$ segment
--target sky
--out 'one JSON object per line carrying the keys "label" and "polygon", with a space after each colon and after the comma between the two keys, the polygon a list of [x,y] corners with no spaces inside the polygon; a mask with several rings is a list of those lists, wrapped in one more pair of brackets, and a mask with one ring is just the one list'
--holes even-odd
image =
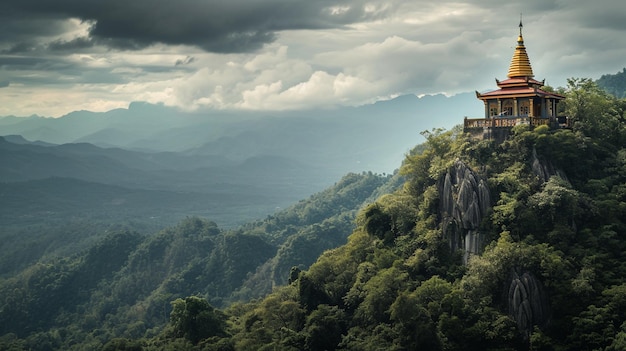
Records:
{"label": "sky", "polygon": [[177,107],[186,111],[239,110],[265,111],[356,106],[407,94],[424,95],[441,93],[450,94],[495,89],[495,78],[504,79],[516,44],[521,13],[525,43],[536,78],[554,87],[565,86],[567,77],[598,78],[603,74],[616,73],[626,67],[626,6],[622,0],[487,0],[462,2],[442,0],[227,0],[2,0],[0,7],[0,115],[57,117],[78,110],[102,111],[128,107],[130,102],[140,101]]}

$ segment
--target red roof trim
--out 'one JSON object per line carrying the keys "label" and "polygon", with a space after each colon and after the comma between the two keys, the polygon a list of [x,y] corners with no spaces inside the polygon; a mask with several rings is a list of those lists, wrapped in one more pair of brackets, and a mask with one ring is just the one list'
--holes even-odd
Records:
{"label": "red roof trim", "polygon": [[498,86],[503,85],[508,85],[521,83],[528,84],[536,84],[543,85],[543,82],[530,78],[531,79],[521,78],[511,78],[501,81],[500,80]]}
{"label": "red roof trim", "polygon": [[525,88],[516,88],[500,89],[480,94],[479,98],[488,97],[498,97],[503,96],[510,97],[523,95],[524,96],[533,96],[552,97],[556,99],[564,99],[565,96],[558,94],[549,92],[539,89],[535,89],[531,87],[527,87]]}

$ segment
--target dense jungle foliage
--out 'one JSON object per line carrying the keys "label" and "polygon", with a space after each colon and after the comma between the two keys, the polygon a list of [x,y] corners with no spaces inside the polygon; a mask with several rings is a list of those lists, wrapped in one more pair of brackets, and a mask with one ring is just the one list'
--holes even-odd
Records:
{"label": "dense jungle foliage", "polygon": [[[101,223],[90,225],[84,221],[57,227],[27,227],[20,233],[5,239],[0,247],[2,262],[7,264],[0,272],[0,350],[24,348],[38,350],[71,349],[97,350],[109,340],[118,337],[136,338],[158,334],[175,308],[171,301],[191,295],[202,295],[211,306],[224,307],[233,301],[244,300],[268,294],[274,285],[287,285],[291,267],[308,268],[324,250],[343,245],[355,226],[354,219],[359,208],[385,193],[392,192],[402,184],[400,175],[347,174],[333,186],[267,218],[232,230],[222,230],[213,222],[191,216],[177,225],[150,235],[144,235],[130,229],[137,226],[112,226]],[[29,239],[18,247],[12,246],[20,237]],[[92,242],[91,248],[81,250],[88,242]]]}
{"label": "dense jungle foliage", "polygon": [[[356,215],[355,227],[346,244],[324,252],[310,267],[294,264],[291,270],[278,269],[286,283],[276,282],[267,296],[244,303],[225,300],[223,287],[245,277],[240,265],[246,265],[253,252],[272,254],[275,243],[286,243],[287,234],[298,227],[272,230],[283,218],[269,218],[254,232],[224,234],[209,223],[194,218],[144,241],[131,233],[120,233],[95,246],[84,256],[32,267],[13,281],[4,281],[0,349],[201,350],[620,350],[626,349],[626,169],[626,102],[609,95],[590,79],[571,79],[561,91],[568,97],[560,106],[573,121],[572,129],[551,130],[545,126],[532,129],[523,125],[515,127],[504,143],[471,139],[459,129],[425,131],[426,143],[407,155],[400,171],[404,178],[404,186],[390,194],[383,194]],[[477,214],[454,213],[462,222],[448,224],[446,181],[457,170],[466,169],[465,178],[488,184],[491,205]],[[482,246],[477,253],[451,242],[450,230],[462,233],[465,240],[478,232]],[[169,280],[150,282],[187,256],[196,257]],[[453,201],[475,204],[477,197],[465,194],[468,184],[452,185]],[[232,255],[210,259],[218,245],[237,245]],[[306,223],[309,237],[325,233],[323,224]],[[304,210],[291,221],[324,218]],[[82,281],[80,288],[67,291],[64,281]],[[92,261],[98,255],[115,255],[120,260]],[[223,275],[230,270],[243,274],[230,281]],[[129,291],[142,291],[141,302]],[[53,302],[58,309],[45,310]]]}

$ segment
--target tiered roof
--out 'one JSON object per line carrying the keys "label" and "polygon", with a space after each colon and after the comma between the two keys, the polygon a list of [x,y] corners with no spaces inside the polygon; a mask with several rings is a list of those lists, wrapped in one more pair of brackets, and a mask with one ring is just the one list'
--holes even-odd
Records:
{"label": "tiered roof", "polygon": [[527,54],[523,39],[522,30],[523,26],[520,20],[519,31],[520,29],[519,35],[517,41],[517,45],[509,68],[508,75],[506,75],[510,78],[523,77],[533,78],[534,76],[528,55]]}
{"label": "tiered roof", "polygon": [[519,35],[517,41],[517,45],[514,52],[507,75],[508,79],[502,81],[496,80],[497,85],[500,89],[481,94],[477,92],[477,97],[482,100],[494,98],[528,97],[532,96],[545,97],[549,97],[557,99],[564,99],[562,95],[546,91],[541,89],[544,85],[545,81],[538,81],[534,79],[534,75],[530,61],[524,45],[524,41],[522,33],[523,25],[520,20],[519,29]]}

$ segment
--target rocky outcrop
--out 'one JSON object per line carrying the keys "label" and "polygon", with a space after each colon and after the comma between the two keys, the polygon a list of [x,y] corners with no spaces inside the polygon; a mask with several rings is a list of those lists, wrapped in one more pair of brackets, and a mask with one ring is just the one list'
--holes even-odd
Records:
{"label": "rocky outcrop", "polygon": [[464,250],[464,262],[468,261],[469,255],[480,253],[484,246],[484,237],[478,230],[483,217],[487,214],[491,207],[491,196],[485,180],[480,178],[477,174],[461,161],[457,160],[453,166],[448,170],[439,187],[439,193],[441,201],[440,212],[442,220],[443,233],[449,243],[451,251],[455,251],[460,249]]}
{"label": "rocky outcrop", "polygon": [[[446,238],[452,251],[463,250],[465,264],[471,255],[481,254],[485,244],[485,235],[479,231],[483,218],[489,214],[492,205],[490,192],[485,180],[461,161],[457,160],[441,180],[439,185],[440,205],[440,212],[444,237]],[[525,339],[529,338],[535,326],[543,327],[549,322],[549,306],[547,296],[540,281],[529,271],[517,270],[525,273],[512,272],[509,280],[507,280],[508,290],[504,289],[502,297],[504,306],[508,306],[509,315],[516,323],[519,331]],[[533,170],[541,180],[547,181],[551,176],[557,175],[564,178],[564,174],[556,169],[548,162],[540,160],[534,151],[532,163]]]}
{"label": "rocky outcrop", "polygon": [[533,171],[543,182],[547,182],[552,176],[558,176],[565,180],[568,180],[564,172],[554,167],[552,163],[544,159],[540,159],[537,154],[536,150],[533,148],[532,156],[531,161],[531,167]]}
{"label": "rocky outcrop", "polygon": [[512,272],[511,282],[508,291],[508,298],[509,314],[517,324],[518,329],[527,340],[529,338],[534,326],[542,327],[546,325],[549,319],[549,315],[548,300],[541,283],[535,276],[530,273],[526,272],[519,276],[516,272]]}

